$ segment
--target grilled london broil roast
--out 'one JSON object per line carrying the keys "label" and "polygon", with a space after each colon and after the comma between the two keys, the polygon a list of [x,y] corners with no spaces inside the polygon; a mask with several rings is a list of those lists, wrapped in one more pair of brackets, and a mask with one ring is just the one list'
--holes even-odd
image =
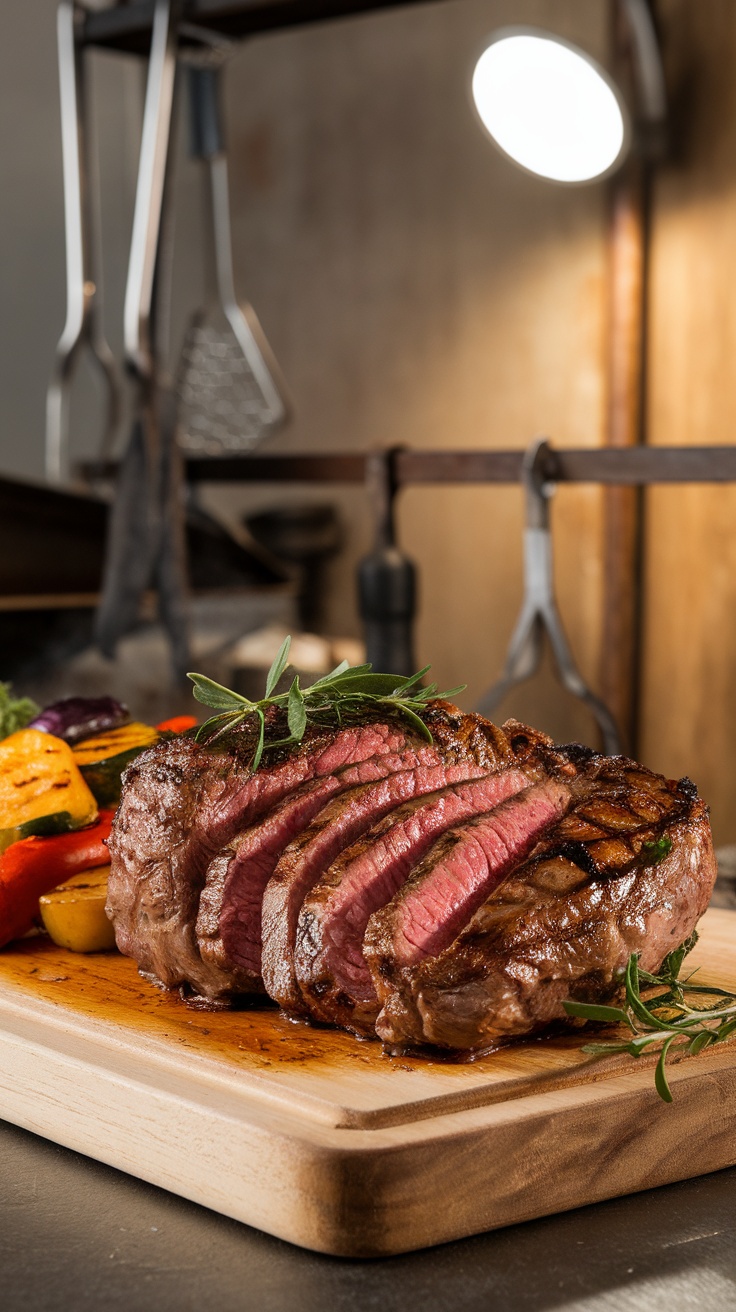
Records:
{"label": "grilled london broil roast", "polygon": [[688,780],[668,781],[625,757],[606,758],[578,745],[556,746],[545,735],[513,720],[500,727],[437,700],[422,715],[433,737],[428,744],[405,722],[376,720],[334,729],[309,728],[298,748],[271,750],[253,773],[253,730],[246,723],[211,748],[186,737],[158,744],[129,766],[112,836],[108,907],[119,946],[152,981],[215,1005],[264,990],[290,1014],[338,1024],[360,1035],[378,1035],[391,1050],[427,1044],[464,1052],[480,1052],[505,1037],[527,1034],[565,1018],[562,1000],[600,1001],[614,996],[630,953],[640,952],[642,968],[656,972],[667,953],[689,935],[708,903],[716,872],[707,809]]}

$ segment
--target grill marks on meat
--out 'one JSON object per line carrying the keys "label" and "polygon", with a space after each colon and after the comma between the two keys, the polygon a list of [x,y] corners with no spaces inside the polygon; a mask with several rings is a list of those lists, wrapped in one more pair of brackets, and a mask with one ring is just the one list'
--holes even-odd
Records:
{"label": "grill marks on meat", "polygon": [[298,751],[273,754],[254,776],[249,767],[254,737],[249,729],[233,734],[215,751],[183,738],[153,748],[130,767],[110,843],[109,905],[120,949],[134,957],[143,973],[170,988],[183,984],[210,1000],[263,987],[289,1012],[337,1022],[358,1033],[377,1033],[391,1051],[427,1044],[480,1053],[506,1037],[528,1034],[564,1017],[562,999],[605,1000],[620,991],[620,973],[631,951],[640,951],[643,968],[656,972],[666,953],[688,936],[707,904],[716,874],[707,811],[690,780],[669,781],[624,758],[605,758],[575,744],[555,749],[547,737],[513,720],[500,728],[439,701],[427,713],[434,744],[424,744],[400,724],[369,723],[340,730],[309,731]]}
{"label": "grill marks on meat", "polygon": [[[567,814],[547,831],[527,861],[515,867],[496,887],[457,936],[430,956],[413,959],[396,951],[392,936],[397,930],[388,908],[370,921],[364,950],[381,1004],[375,1030],[392,1051],[419,1044],[437,1045],[456,1050],[482,1052],[503,1038],[530,1033],[563,1018],[562,1000],[605,1001],[620,992],[620,974],[632,952],[640,952],[642,968],[656,972],[667,953],[686,938],[707,906],[716,873],[707,809],[699,798],[621,758],[597,758],[575,786],[582,794]],[[569,857],[570,834],[590,836],[572,840],[588,853],[596,852],[596,873],[590,875],[579,852]],[[615,859],[610,868],[599,863],[603,843]],[[672,843],[666,856],[656,842],[664,836]]]}
{"label": "grill marks on meat", "polygon": [[321,1020],[332,1021],[362,1033],[371,1032],[377,1012],[376,996],[362,952],[364,933],[371,914],[392,899],[417,862],[428,852],[437,838],[460,821],[492,810],[505,800],[527,788],[528,777],[519,770],[509,770],[465,784],[453,786],[399,808],[348,849],[329,868],[322,880],[306,898],[299,920],[294,956],[296,976],[310,1013]]}

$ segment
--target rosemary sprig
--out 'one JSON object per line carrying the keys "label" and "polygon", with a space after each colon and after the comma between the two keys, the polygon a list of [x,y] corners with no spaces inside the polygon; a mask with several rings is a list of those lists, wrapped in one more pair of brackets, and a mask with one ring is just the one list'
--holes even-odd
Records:
{"label": "rosemary sprig", "polygon": [[[625,1051],[635,1057],[661,1044],[655,1074],[655,1087],[662,1100],[669,1103],[673,1100],[665,1069],[670,1048],[681,1047],[693,1055],[728,1038],[736,1031],[736,995],[721,988],[692,983],[693,973],[681,980],[680,973],[684,959],[698,940],[694,932],[685,943],[667,956],[658,975],[653,975],[639,968],[637,953],[630,956],[624,976],[625,1002],[623,1007],[592,1005],[569,1000],[562,1003],[568,1015],[594,1021],[626,1026],[633,1032],[630,1039],[610,1039],[585,1045],[581,1051],[598,1057]],[[696,997],[712,999],[711,1005],[703,1006],[691,1005]],[[642,998],[642,985],[646,988],[647,998]]]}
{"label": "rosemary sprig", "polygon": [[[188,674],[194,685],[193,695],[200,702],[218,712],[200,727],[196,735],[211,744],[252,717],[257,723],[257,738],[251,768],[257,769],[265,751],[301,743],[309,724],[342,723],[359,718],[369,711],[401,715],[428,742],[432,742],[431,732],[420,716],[433,698],[448,698],[462,691],[465,685],[441,692],[435,682],[421,687],[421,681],[431,667],[427,666],[409,678],[373,672],[371,664],[350,667],[347,660],[305,689],[301,688],[298,675],[294,676],[288,691],[275,695],[275,690],[287,669],[291,638],[286,637],[267,675],[264,698],[253,701],[198,673]],[[266,712],[272,708],[286,710],[288,736],[272,741],[266,741]]]}

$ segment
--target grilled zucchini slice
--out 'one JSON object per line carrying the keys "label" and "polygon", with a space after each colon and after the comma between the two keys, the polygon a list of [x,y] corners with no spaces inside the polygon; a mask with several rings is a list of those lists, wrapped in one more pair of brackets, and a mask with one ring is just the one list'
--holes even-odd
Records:
{"label": "grilled zucchini slice", "polygon": [[100,805],[105,807],[116,806],[120,799],[122,773],[128,765],[144,750],[158,741],[159,735],[156,729],[140,722],[133,722],[84,740],[77,744],[73,750],[74,758],[87,784]]}

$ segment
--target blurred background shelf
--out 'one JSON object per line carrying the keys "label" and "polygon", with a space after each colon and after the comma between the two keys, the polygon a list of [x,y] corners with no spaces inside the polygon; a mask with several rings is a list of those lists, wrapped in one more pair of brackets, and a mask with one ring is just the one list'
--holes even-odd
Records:
{"label": "blurred background shelf", "polygon": [[[426,3],[431,0],[231,0],[231,4],[218,0],[191,0],[183,8],[183,22],[202,27],[231,39],[245,38],[260,33],[355,16],[362,13]],[[143,3],[124,4],[87,16],[84,25],[84,41],[88,46],[136,54],[147,55],[150,44],[154,5],[153,0],[143,0]],[[194,38],[183,32],[182,45]]]}

